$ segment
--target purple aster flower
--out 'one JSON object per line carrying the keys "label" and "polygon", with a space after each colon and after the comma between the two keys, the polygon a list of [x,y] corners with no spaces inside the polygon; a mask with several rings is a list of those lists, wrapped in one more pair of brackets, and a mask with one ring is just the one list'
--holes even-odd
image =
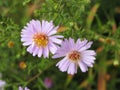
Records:
{"label": "purple aster flower", "polygon": [[65,72],[66,70],[68,74],[72,74],[72,75],[76,73],[77,73],[77,66],[79,66],[82,72],[86,72],[88,69],[88,67],[93,67],[94,59],[95,61],[95,56],[96,54],[94,50],[86,50],[89,49],[91,47],[92,43],[93,42],[88,42],[88,40],[86,40],[86,39],[82,41],[79,38],[75,44],[74,39],[70,38],[68,39],[70,40],[65,39],[62,43],[60,48],[59,46],[54,56],[52,57],[55,58],[65,57],[55,65],[61,70],[59,71]]}
{"label": "purple aster flower", "polygon": [[62,40],[60,39],[64,37],[60,35],[55,35],[57,32],[58,26],[56,27],[54,26],[52,21],[48,22],[48,21],[41,20],[43,21],[41,22],[37,20],[32,20],[28,23],[26,24],[28,25],[23,28],[25,29],[22,29],[21,36],[21,41],[22,41],[24,46],[28,46],[27,51],[35,56],[38,55],[36,56],[41,57],[43,54],[44,58],[49,57],[49,51],[53,54],[55,53],[57,49],[57,45],[60,44],[61,44]]}
{"label": "purple aster flower", "polygon": [[0,81],[0,87],[4,87],[6,84],[6,82],[1,80]]}
{"label": "purple aster flower", "polygon": [[45,78],[44,83],[47,88],[51,88],[53,86],[53,82],[51,78]]}
{"label": "purple aster flower", "polygon": [[4,90],[4,86],[6,85],[6,82],[2,80],[0,80],[0,90]]}
{"label": "purple aster flower", "polygon": [[28,87],[23,88],[20,86],[19,85],[19,90],[31,90],[27,88]]}

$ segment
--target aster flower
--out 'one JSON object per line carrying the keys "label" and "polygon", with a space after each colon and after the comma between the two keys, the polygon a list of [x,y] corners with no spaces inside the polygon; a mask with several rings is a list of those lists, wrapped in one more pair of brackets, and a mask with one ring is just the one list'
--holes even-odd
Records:
{"label": "aster flower", "polygon": [[0,90],[4,90],[4,86],[6,85],[6,82],[2,80],[0,80]]}
{"label": "aster flower", "polygon": [[47,88],[51,88],[53,86],[53,82],[51,78],[46,77],[44,80],[44,83]]}
{"label": "aster flower", "polygon": [[23,88],[20,86],[19,85],[19,90],[31,90],[27,88],[28,87]]}
{"label": "aster flower", "polygon": [[0,81],[0,87],[4,87],[6,84],[6,82],[1,80]]}
{"label": "aster flower", "polygon": [[55,53],[57,49],[57,45],[61,44],[62,40],[60,39],[64,37],[60,35],[55,35],[57,32],[58,26],[56,27],[54,26],[52,21],[48,22],[48,21],[41,20],[43,21],[41,22],[37,20],[32,20],[28,23],[26,24],[28,25],[23,28],[25,29],[22,29],[21,36],[21,41],[22,41],[24,46],[28,46],[27,51],[35,56],[38,55],[36,56],[41,57],[43,54],[44,58],[49,57],[49,51],[53,54]]}
{"label": "aster flower", "polygon": [[92,43],[93,42],[88,42],[88,40],[86,40],[86,39],[82,41],[79,38],[75,44],[74,39],[70,38],[67,40],[66,38],[62,43],[60,48],[59,46],[56,52],[52,58],[58,58],[65,57],[55,65],[61,70],[59,71],[66,72],[67,70],[67,73],[72,75],[76,73],[77,73],[77,66],[79,66],[82,72],[86,72],[88,69],[88,67],[93,67],[94,59],[95,61],[95,56],[96,54],[94,50],[86,50],[89,49],[91,47]]}
{"label": "aster flower", "polygon": [[[0,90],[4,90],[4,86],[6,85],[6,82],[2,80],[0,80]],[[0,78],[2,78],[2,73],[0,73]]]}

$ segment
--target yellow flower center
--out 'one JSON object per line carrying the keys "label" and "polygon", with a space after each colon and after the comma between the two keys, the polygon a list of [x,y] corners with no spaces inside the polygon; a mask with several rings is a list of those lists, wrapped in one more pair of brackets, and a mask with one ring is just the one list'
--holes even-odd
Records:
{"label": "yellow flower center", "polygon": [[80,59],[80,53],[77,51],[72,51],[68,54],[68,58],[72,61],[74,62]]}
{"label": "yellow flower center", "polygon": [[27,64],[23,61],[22,60],[19,64],[20,69],[25,69],[27,66]]}
{"label": "yellow flower center", "polygon": [[46,47],[48,43],[48,36],[44,34],[41,33],[37,33],[33,36],[33,40],[36,46],[37,45],[39,47]]}

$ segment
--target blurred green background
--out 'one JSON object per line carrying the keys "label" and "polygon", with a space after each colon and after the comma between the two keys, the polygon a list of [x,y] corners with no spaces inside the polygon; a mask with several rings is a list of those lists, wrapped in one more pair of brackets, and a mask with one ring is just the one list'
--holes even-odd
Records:
{"label": "blurred green background", "polygon": [[[7,81],[6,82],[5,90],[18,90],[18,86],[26,86],[32,90],[120,90],[120,51],[120,0],[0,0],[0,73],[2,73],[1,80]],[[97,54],[95,63],[93,68],[89,68],[88,72],[82,73],[80,69],[78,69],[78,73],[73,76],[60,72],[55,65],[60,59],[54,61],[51,57],[47,59],[42,58],[34,57],[26,51],[26,47],[22,46],[20,39],[21,29],[23,29],[26,24],[32,19],[45,20],[49,20],[47,21],[53,20],[56,26],[58,25],[60,26],[58,34],[62,34],[66,38],[71,37],[75,39],[80,38],[85,38],[94,42],[91,49],[95,50]],[[47,88],[44,82],[44,78],[49,77],[52,81],[53,84],[51,88]]]}

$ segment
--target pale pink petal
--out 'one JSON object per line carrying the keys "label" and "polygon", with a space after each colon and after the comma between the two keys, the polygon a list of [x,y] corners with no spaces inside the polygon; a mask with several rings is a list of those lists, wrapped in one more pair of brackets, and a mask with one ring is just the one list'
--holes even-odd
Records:
{"label": "pale pink petal", "polygon": [[85,57],[81,57],[81,60],[84,60],[91,63],[94,63],[94,59],[89,59]]}
{"label": "pale pink petal", "polygon": [[87,66],[92,67],[93,67],[93,64],[92,63],[85,60],[82,60]]}
{"label": "pale pink petal", "polygon": [[28,42],[24,42],[23,45],[23,46],[27,46],[32,44],[32,41],[26,41]]}
{"label": "pale pink petal", "polygon": [[89,56],[85,55],[87,56],[82,57],[87,59],[90,60],[94,60],[97,59],[93,56],[91,56],[87,55]]}
{"label": "pale pink petal", "polygon": [[41,48],[39,48],[38,55],[38,57],[41,57],[43,52],[43,49]]}
{"label": "pale pink petal", "polygon": [[55,35],[50,37],[59,38],[64,38],[64,36],[60,35]]}
{"label": "pale pink petal", "polygon": [[45,21],[45,26],[43,27],[44,29],[44,33],[47,34],[48,34],[49,31],[50,33],[50,30],[53,30],[54,26],[52,22]]}
{"label": "pale pink petal", "polygon": [[[26,34],[33,35],[35,33],[31,31],[30,28],[27,27],[26,29],[22,29],[21,35],[22,34]],[[29,31],[28,32],[28,30],[29,30]]]}
{"label": "pale pink petal", "polygon": [[53,58],[58,58],[66,56],[64,55],[66,54],[59,53],[57,54],[53,54],[55,55],[51,57]]}
{"label": "pale pink petal", "polygon": [[77,50],[80,46],[80,44],[81,40],[79,38],[76,42],[76,48]]}
{"label": "pale pink petal", "polygon": [[54,29],[54,26],[52,22],[51,23],[50,21],[49,26],[47,29],[46,34],[47,34]]}
{"label": "pale pink petal", "polygon": [[28,41],[32,41],[32,38],[21,38],[21,41],[24,42]]}
{"label": "pale pink petal", "polygon": [[94,50],[86,50],[80,53],[83,55],[94,55],[95,57],[96,53]]}
{"label": "pale pink petal", "polygon": [[56,45],[50,42],[49,45],[49,49],[52,54],[54,54],[57,50],[57,49]]}
{"label": "pale pink petal", "polygon": [[78,49],[79,49],[85,46],[88,41],[89,40],[84,39],[83,41],[79,40],[78,40],[76,44],[77,48]]}
{"label": "pale pink petal", "polygon": [[32,54],[33,50],[34,50],[35,46],[30,45],[27,49],[28,52]]}
{"label": "pale pink petal", "polygon": [[76,64],[71,62],[68,68],[68,74],[71,74],[72,75],[76,73],[76,68],[77,70],[76,65]]}
{"label": "pale pink petal", "polygon": [[44,49],[43,47],[43,54],[44,58],[48,57],[49,53],[49,50],[47,45]]}
{"label": "pale pink petal", "polygon": [[68,57],[65,57],[55,65],[58,66],[60,69],[65,62],[66,62],[67,58]]}
{"label": "pale pink petal", "polygon": [[36,24],[37,30],[36,28],[37,32],[41,33],[40,32],[42,31],[41,22],[37,20],[36,19]]}
{"label": "pale pink petal", "polygon": [[33,28],[34,32],[38,32],[39,30],[39,29],[36,24],[38,22],[34,20],[32,20],[31,22],[32,30]]}
{"label": "pale pink petal", "polygon": [[61,44],[63,42],[61,41],[63,40],[59,39],[53,37],[51,37],[49,38],[51,42],[53,42],[57,44]]}
{"label": "pale pink petal", "polygon": [[35,47],[35,49],[33,53],[33,56],[36,56],[38,54],[39,48],[37,47]]}
{"label": "pale pink petal", "polygon": [[93,42],[88,42],[85,46],[79,49],[80,53],[81,52],[85,50],[90,48]]}
{"label": "pale pink petal", "polygon": [[69,39],[69,44],[67,46],[69,45],[70,49],[71,50],[75,50],[75,44],[74,39],[70,38]]}
{"label": "pale pink petal", "polygon": [[[30,23],[27,23],[27,26],[29,29],[26,30],[32,31],[33,33],[36,33],[36,31],[35,28],[33,28],[33,23],[35,20],[31,20]],[[30,29],[30,30],[29,30]]]}
{"label": "pale pink petal", "polygon": [[63,72],[67,71],[68,68],[70,64],[70,61],[69,60],[65,60],[67,61],[60,67],[58,68]]}
{"label": "pale pink petal", "polygon": [[[54,58],[58,58],[66,56],[69,51],[68,50],[70,49],[65,48],[67,49],[60,47],[62,48],[58,47],[57,46],[57,50],[55,54],[53,54],[55,55],[51,57]],[[63,44],[62,43],[62,45],[63,45]]]}
{"label": "pale pink petal", "polygon": [[79,66],[80,67],[82,72],[86,72],[88,70],[87,65],[86,65],[81,61],[78,62]]}
{"label": "pale pink petal", "polygon": [[67,53],[70,51],[71,51],[71,47],[68,45],[70,45],[68,40],[66,39],[60,44],[62,45],[61,48],[58,49],[61,50],[57,52],[63,52],[63,51]]}
{"label": "pale pink petal", "polygon": [[56,34],[57,32],[58,27],[54,27],[56,28],[53,28],[53,31],[52,29],[49,33],[48,31],[48,36],[50,36]]}
{"label": "pale pink petal", "polygon": [[21,37],[24,38],[32,38],[32,35],[30,34],[22,34]]}

